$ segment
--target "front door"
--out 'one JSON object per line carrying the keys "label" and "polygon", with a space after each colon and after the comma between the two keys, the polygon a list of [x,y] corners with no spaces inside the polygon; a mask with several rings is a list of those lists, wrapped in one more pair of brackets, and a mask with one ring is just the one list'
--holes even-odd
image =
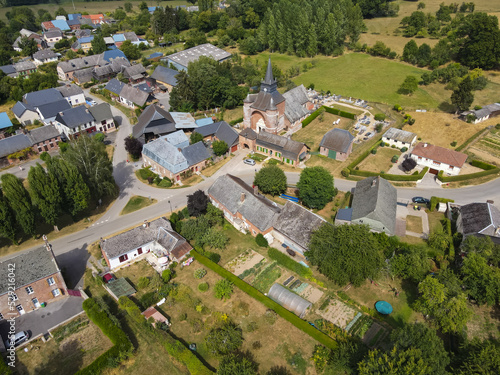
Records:
{"label": "front door", "polygon": [[33,298],[32,301],[32,302],[35,307],[35,308],[39,308],[40,306],[40,304],[37,298]]}
{"label": "front door", "polygon": [[336,160],[336,151],[332,150],[329,150],[328,153],[328,157],[332,159]]}
{"label": "front door", "polygon": [[436,175],[437,175],[439,171],[436,169],[432,169],[432,167],[429,171],[429,173]]}
{"label": "front door", "polygon": [[24,315],[25,313],[25,311],[23,307],[21,306],[23,305],[17,305],[16,308],[20,314],[20,315]]}

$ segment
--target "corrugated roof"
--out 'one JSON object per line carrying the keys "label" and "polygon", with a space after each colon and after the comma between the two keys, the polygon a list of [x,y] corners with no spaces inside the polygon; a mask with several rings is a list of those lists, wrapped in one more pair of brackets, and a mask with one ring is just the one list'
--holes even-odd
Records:
{"label": "corrugated roof", "polygon": [[410,144],[416,139],[417,135],[414,133],[399,129],[391,127],[383,134],[383,138],[386,138],[397,141]]}
{"label": "corrugated roof", "polygon": [[204,118],[194,120],[198,127],[201,127],[215,123],[211,117],[206,117]]}
{"label": "corrugated roof", "polygon": [[1,112],[0,115],[0,129],[4,129],[12,126],[13,125],[11,121],[6,112]]}
{"label": "corrugated roof", "polygon": [[415,147],[412,151],[412,155],[418,156],[442,163],[452,166],[456,167],[461,168],[467,159],[467,155],[463,153],[426,143],[420,142]]}
{"label": "corrugated roof", "polygon": [[170,55],[167,58],[187,68],[189,63],[198,60],[202,56],[212,57],[214,60],[219,61],[223,60],[231,56],[230,53],[213,45],[209,43],[205,43]]}
{"label": "corrugated roof", "polygon": [[335,128],[327,132],[322,139],[321,144],[320,142],[320,147],[324,147],[330,150],[336,151],[338,152],[347,153],[355,137],[347,130]]}
{"label": "corrugated roof", "polygon": [[170,114],[174,120],[176,128],[177,129],[190,129],[197,128],[197,126],[194,119],[190,113],[180,112],[170,112]]}

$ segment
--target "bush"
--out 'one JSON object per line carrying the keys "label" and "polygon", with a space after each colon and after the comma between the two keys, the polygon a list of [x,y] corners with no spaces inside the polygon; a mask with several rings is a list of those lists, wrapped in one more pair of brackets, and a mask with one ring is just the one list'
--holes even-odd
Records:
{"label": "bush", "polygon": [[402,107],[398,104],[395,104],[393,108],[395,110],[398,112],[401,112],[402,111]]}
{"label": "bush", "polygon": [[198,285],[198,290],[202,292],[204,292],[208,291],[209,287],[209,284],[207,282],[203,282]]}
{"label": "bush", "polygon": [[276,159],[270,159],[268,162],[268,164],[273,165],[281,164],[280,161],[279,161]]}
{"label": "bush", "polygon": [[185,321],[187,318],[187,314],[185,313],[181,313],[179,316],[179,320],[181,321]]}
{"label": "bush", "polygon": [[140,298],[140,303],[142,306],[144,310],[155,304],[159,301],[159,296],[157,292],[150,292],[143,294]]}
{"label": "bush", "polygon": [[171,180],[167,178],[163,178],[158,184],[159,187],[162,187],[167,188],[172,186],[172,184]]}
{"label": "bush", "polygon": [[375,114],[374,117],[375,121],[384,121],[386,117],[385,114],[377,113],[379,114]]}
{"label": "bush", "polygon": [[453,182],[471,180],[475,179],[489,175],[500,173],[500,168],[494,168],[496,169],[492,169],[479,172],[470,174],[454,176],[445,176],[441,173],[438,174],[438,179],[442,182]]}
{"label": "bush", "polygon": [[167,269],[163,271],[161,276],[164,283],[168,283],[172,278],[172,271],[173,270]]}
{"label": "bush", "polygon": [[223,299],[225,300],[230,298],[233,293],[233,283],[227,279],[222,279],[224,280],[220,280],[215,284],[214,289],[214,294],[217,299]]}
{"label": "bush", "polygon": [[147,177],[154,177],[155,173],[150,170],[150,168],[141,168],[143,169],[139,169],[139,174],[141,178],[141,179],[146,180],[149,178]]}
{"label": "bush", "polygon": [[347,178],[347,176],[348,178],[350,174],[350,170],[348,168],[344,168],[343,170],[342,168],[341,174],[342,176]]}
{"label": "bush", "polygon": [[147,277],[140,277],[137,284],[137,287],[139,290],[144,289],[148,287],[150,283],[150,279]]}
{"label": "bush", "polygon": [[450,146],[451,144],[451,147],[455,147],[457,145],[457,141],[452,141],[454,142],[451,142]]}
{"label": "bush", "polygon": [[495,129],[499,129],[500,131],[500,123],[495,125]]}
{"label": "bush", "polygon": [[399,150],[402,152],[403,152],[403,153],[407,151],[409,149],[407,147],[403,147]]}
{"label": "bush", "polygon": [[289,257],[278,250],[274,248],[268,248],[268,254],[270,258],[276,261],[281,265],[296,273],[300,276],[305,277],[312,277],[312,271],[307,267],[297,262]]}
{"label": "bush", "polygon": [[397,163],[397,160],[398,162],[399,157],[398,155],[394,155],[391,160],[392,163]]}
{"label": "bush", "polygon": [[194,273],[194,277],[198,279],[202,279],[207,273],[208,272],[204,269],[197,269]]}
{"label": "bush", "polygon": [[268,247],[268,245],[269,245],[267,240],[261,233],[257,234],[257,235],[255,239],[258,246],[263,247]]}
{"label": "bush", "polygon": [[132,318],[134,320],[138,323],[141,323],[145,321],[145,317],[141,314],[141,312],[139,308],[130,298],[126,296],[121,296],[118,301],[118,305],[123,309],[127,311],[127,312]]}
{"label": "bush", "polygon": [[229,122],[229,125],[232,126],[236,125],[237,124],[242,122],[243,121],[243,117],[236,119]]}
{"label": "bush", "polygon": [[373,149],[370,151],[372,155],[373,153],[374,155],[377,153],[377,149]]}

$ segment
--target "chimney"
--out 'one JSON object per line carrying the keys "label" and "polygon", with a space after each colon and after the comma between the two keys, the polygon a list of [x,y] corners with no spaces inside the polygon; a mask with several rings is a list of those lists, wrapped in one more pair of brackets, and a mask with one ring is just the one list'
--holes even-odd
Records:
{"label": "chimney", "polygon": [[241,193],[240,202],[244,202],[245,200],[245,193]]}
{"label": "chimney", "polygon": [[429,145],[426,143],[424,143],[423,147],[427,147]]}
{"label": "chimney", "polygon": [[253,191],[254,195],[258,195],[258,186],[256,185],[253,186]]}

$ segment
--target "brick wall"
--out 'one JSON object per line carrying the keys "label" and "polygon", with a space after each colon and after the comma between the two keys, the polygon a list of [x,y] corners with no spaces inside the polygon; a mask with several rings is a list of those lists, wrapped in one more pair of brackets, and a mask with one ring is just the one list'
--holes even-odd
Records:
{"label": "brick wall", "polygon": [[33,145],[33,151],[37,153],[41,153],[45,151],[49,151],[53,150],[58,149],[58,143],[61,142],[61,136],[57,136],[59,137],[49,139],[42,142],[36,143],[38,144]]}

